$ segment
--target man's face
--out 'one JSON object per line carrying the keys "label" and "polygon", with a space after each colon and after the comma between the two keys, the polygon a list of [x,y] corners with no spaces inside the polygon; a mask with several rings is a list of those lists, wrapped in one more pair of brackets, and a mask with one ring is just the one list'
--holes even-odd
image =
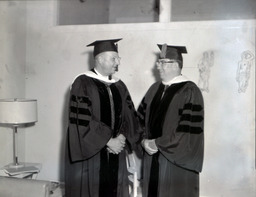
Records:
{"label": "man's face", "polygon": [[173,68],[174,70],[173,63],[178,63],[174,60],[168,59],[159,59],[156,63],[156,65],[160,75],[160,78],[164,81],[169,81],[173,74]]}
{"label": "man's face", "polygon": [[120,58],[117,52],[111,51],[106,51],[108,52],[104,52],[100,55],[102,56],[101,63],[101,69],[103,73],[102,74],[106,76],[108,76],[114,74],[117,70],[118,72],[118,67],[120,64]]}

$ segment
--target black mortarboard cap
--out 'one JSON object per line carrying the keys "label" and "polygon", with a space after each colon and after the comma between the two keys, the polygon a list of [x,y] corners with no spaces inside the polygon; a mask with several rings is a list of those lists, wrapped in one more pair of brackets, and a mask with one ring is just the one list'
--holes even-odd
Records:
{"label": "black mortarboard cap", "polygon": [[186,47],[184,46],[170,46],[166,44],[160,45],[159,43],[158,46],[159,47],[161,51],[160,56],[161,59],[165,58],[178,60],[182,61],[183,60],[182,55],[182,53],[187,53]]}
{"label": "black mortarboard cap", "polygon": [[90,46],[94,46],[94,51],[93,53],[94,57],[100,53],[108,51],[113,51],[118,52],[118,48],[116,43],[115,45],[115,43],[121,40],[123,38],[118,39],[104,40],[97,40],[94,42],[86,46],[88,47]]}

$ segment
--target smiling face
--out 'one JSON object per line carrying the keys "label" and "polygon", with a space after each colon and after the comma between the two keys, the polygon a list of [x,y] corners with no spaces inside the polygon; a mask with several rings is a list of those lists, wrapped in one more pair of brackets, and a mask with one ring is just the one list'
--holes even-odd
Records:
{"label": "smiling face", "polygon": [[117,52],[112,51],[109,51],[101,53],[95,58],[96,62],[96,67],[99,72],[104,76],[109,76],[113,74],[117,71],[118,71],[118,67],[120,64],[120,58]]}
{"label": "smiling face", "polygon": [[180,71],[178,62],[175,60],[167,59],[167,58],[165,59],[159,59],[156,63],[157,68],[159,72],[161,80],[165,82],[169,81],[180,74]]}

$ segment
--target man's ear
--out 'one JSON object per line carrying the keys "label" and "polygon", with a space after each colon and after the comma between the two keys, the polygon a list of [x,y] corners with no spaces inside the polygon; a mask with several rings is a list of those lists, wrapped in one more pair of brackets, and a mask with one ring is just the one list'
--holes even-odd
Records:
{"label": "man's ear", "polygon": [[102,64],[102,63],[104,59],[102,55],[99,55],[98,58],[97,58],[99,63]]}
{"label": "man's ear", "polygon": [[177,62],[173,63],[175,64],[175,69],[180,69],[179,63]]}

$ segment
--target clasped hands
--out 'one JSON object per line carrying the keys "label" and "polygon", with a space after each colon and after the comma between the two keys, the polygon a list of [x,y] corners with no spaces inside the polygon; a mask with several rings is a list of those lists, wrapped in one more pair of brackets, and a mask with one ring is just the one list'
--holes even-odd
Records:
{"label": "clasped hands", "polygon": [[125,145],[126,138],[125,137],[123,134],[119,134],[117,137],[113,138],[110,139],[107,144],[107,148],[108,152],[114,154],[118,154],[124,149]]}
{"label": "clasped hands", "polygon": [[156,153],[157,151],[158,153],[158,149],[155,143],[155,139],[143,139],[141,143],[141,144],[145,150],[149,155],[152,155]]}

